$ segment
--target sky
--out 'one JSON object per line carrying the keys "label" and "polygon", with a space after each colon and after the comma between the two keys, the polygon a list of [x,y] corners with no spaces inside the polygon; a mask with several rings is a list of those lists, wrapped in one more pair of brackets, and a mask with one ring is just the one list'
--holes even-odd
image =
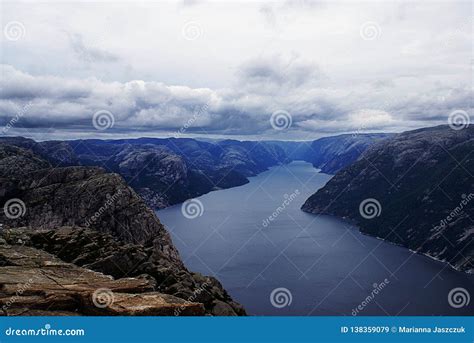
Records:
{"label": "sky", "polygon": [[2,1],[0,9],[0,135],[11,136],[20,135],[42,140],[49,139],[147,137],[186,137],[254,139],[307,140],[344,133],[363,132],[396,132],[448,123],[452,112],[461,113],[465,121],[472,119],[473,77],[473,4],[469,1],[272,1],[100,1]]}

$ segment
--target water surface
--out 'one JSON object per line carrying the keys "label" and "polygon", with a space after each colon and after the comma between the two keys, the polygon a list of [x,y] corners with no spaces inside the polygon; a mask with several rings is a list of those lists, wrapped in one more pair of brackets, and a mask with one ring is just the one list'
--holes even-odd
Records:
{"label": "water surface", "polygon": [[[327,182],[332,176],[320,173],[307,162],[294,162],[288,165],[279,166],[250,179],[250,183],[240,187],[212,192],[197,198],[203,205],[202,215],[194,219],[189,219],[182,215],[181,204],[157,212],[160,219],[170,231],[186,265],[191,270],[214,276],[220,280],[229,293],[253,315],[350,315],[371,294],[375,296],[364,305],[358,315],[460,315],[473,314],[473,304],[459,308],[450,307],[447,294],[455,287],[461,287],[473,294],[474,276],[454,271],[444,264],[414,253],[408,250],[359,233],[356,227],[334,217],[313,215],[301,211],[300,207],[308,197]],[[291,294],[291,304],[281,308],[273,306],[270,300],[271,292],[277,288],[286,288]],[[377,294],[373,293],[374,285],[379,288],[383,282],[385,287]],[[267,225],[262,224],[275,212],[275,219]]]}

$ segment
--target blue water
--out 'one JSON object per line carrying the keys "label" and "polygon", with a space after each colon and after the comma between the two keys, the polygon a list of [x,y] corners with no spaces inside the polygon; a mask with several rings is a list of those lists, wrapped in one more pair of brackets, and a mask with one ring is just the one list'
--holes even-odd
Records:
{"label": "blue water", "polygon": [[[408,250],[359,233],[356,227],[336,218],[328,216],[319,216],[303,212],[299,209],[306,199],[329,180],[332,176],[320,173],[306,162],[294,162],[288,165],[276,167],[255,177],[250,178],[250,183],[240,187],[212,192],[197,198],[202,204],[202,215],[191,220],[183,216],[181,204],[157,212],[160,219],[171,233],[185,263],[190,270],[213,276],[219,279],[234,299],[244,305],[248,313],[254,315],[351,315],[358,305],[363,306],[356,315],[459,315],[474,314],[473,300],[458,309],[449,305],[448,294],[453,288],[462,287],[474,297],[474,277],[451,269],[444,264],[414,253]],[[277,306],[272,306],[271,293],[275,288],[285,288],[286,298],[280,298],[283,303],[274,302]],[[280,206],[274,220],[263,223]],[[371,300],[361,304],[371,294]],[[286,198],[288,205],[281,209]],[[382,288],[376,295],[374,290]]]}

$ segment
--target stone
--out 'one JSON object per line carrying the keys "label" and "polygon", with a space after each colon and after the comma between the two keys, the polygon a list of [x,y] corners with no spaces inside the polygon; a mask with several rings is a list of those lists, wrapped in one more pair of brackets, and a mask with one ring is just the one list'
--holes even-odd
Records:
{"label": "stone", "polygon": [[[115,279],[109,276],[64,262],[52,255],[32,247],[6,245],[0,247],[0,260],[5,262],[0,268],[0,307],[3,315],[130,315],[172,315],[179,309],[181,315],[205,315],[204,305],[200,303],[189,302],[179,298],[153,291],[153,284],[146,278],[127,278]],[[106,301],[99,301],[101,294]]]}
{"label": "stone", "polygon": [[214,305],[212,310],[212,314],[216,316],[236,316],[236,314],[230,305],[218,300],[214,300]]}

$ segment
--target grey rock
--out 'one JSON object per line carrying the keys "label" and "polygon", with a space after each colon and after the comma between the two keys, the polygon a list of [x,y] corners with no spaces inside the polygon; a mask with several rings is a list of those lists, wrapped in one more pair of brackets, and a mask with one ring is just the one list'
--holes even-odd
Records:
{"label": "grey rock", "polygon": [[[354,163],[338,172],[328,183],[309,198],[301,208],[308,212],[335,215],[352,220],[358,224],[362,232],[375,236],[406,247],[417,252],[448,263],[455,269],[468,272],[474,272],[474,225],[472,219],[474,215],[474,181],[472,174],[474,167],[474,128],[472,125],[462,130],[454,130],[447,126],[440,126],[405,132],[374,144]],[[371,218],[364,218],[361,214],[359,207],[363,200],[373,198],[380,203],[380,214]]]}
{"label": "grey rock", "polygon": [[217,300],[216,300],[212,309],[212,314],[216,316],[236,316],[236,314],[230,305],[221,301]]}

